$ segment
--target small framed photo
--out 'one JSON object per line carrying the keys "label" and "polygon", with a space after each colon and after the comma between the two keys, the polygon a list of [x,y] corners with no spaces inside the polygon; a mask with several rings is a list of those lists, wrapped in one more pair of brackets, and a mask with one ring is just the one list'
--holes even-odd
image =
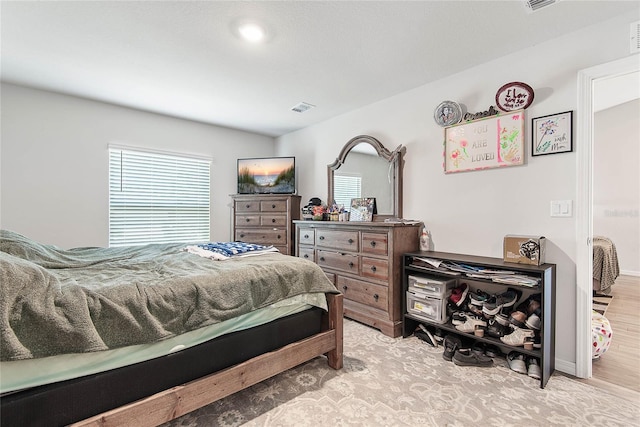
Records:
{"label": "small framed photo", "polygon": [[364,222],[370,222],[373,220],[373,216],[376,211],[376,198],[352,198],[351,201],[351,206],[349,218],[349,221]]}
{"label": "small framed photo", "polygon": [[572,116],[573,110],[561,113],[553,114],[532,119],[532,156],[536,156],[550,154],[554,154],[573,151],[572,140]]}

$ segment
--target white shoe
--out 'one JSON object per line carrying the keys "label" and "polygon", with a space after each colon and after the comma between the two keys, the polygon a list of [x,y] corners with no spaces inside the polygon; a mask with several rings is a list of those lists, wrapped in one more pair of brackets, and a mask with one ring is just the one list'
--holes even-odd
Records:
{"label": "white shoe", "polygon": [[521,374],[527,374],[527,368],[525,362],[525,358],[523,354],[515,352],[508,353],[507,359],[510,369]]}
{"label": "white shoe", "polygon": [[534,331],[532,330],[515,327],[513,332],[511,334],[500,337],[500,340],[506,344],[513,346],[523,346],[526,338],[534,338]]}
{"label": "white shoe", "polygon": [[529,376],[535,379],[540,379],[541,377],[541,370],[537,359],[533,357],[529,357],[527,360],[528,368],[528,372],[527,370],[528,376]]}
{"label": "white shoe", "polygon": [[477,326],[487,327],[487,322],[481,319],[470,316],[468,316],[466,322],[460,325],[455,325],[456,329],[462,332],[473,333]]}

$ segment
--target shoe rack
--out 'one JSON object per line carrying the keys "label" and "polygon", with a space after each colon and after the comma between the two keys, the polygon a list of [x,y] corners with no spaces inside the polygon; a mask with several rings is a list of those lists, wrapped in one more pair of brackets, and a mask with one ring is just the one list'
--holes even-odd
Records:
{"label": "shoe rack", "polygon": [[[543,264],[539,266],[504,262],[503,259],[432,251],[403,254],[403,289],[405,297],[403,301],[403,337],[411,336],[420,323],[444,335],[453,334],[468,341],[495,345],[506,355],[512,351],[538,358],[541,370],[540,387],[544,388],[554,370],[555,360],[555,292],[556,264]],[[408,310],[408,304],[414,305],[414,294],[408,294],[410,275],[415,283],[416,278],[432,279],[448,283],[448,288],[466,283],[472,292],[480,290],[492,294],[499,294],[511,288],[521,291],[522,295],[514,305],[514,309],[529,297],[535,294],[540,300],[541,323],[540,328],[541,343],[540,348],[526,349],[522,346],[508,345],[499,339],[487,335],[481,336],[459,331],[446,315],[446,300],[449,298],[445,295],[437,306],[435,316],[431,316],[433,310],[429,309],[425,315],[419,315],[413,310]],[[509,283],[498,283],[489,278],[469,277],[465,272],[445,271],[445,269],[427,266],[422,262],[417,265],[420,258],[451,262],[474,268],[507,271],[533,279],[539,283],[535,286],[526,286]]]}

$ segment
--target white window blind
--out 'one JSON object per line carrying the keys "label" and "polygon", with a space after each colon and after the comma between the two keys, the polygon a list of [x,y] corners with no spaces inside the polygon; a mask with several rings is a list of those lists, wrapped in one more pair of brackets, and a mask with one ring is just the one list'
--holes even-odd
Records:
{"label": "white window blind", "polygon": [[208,160],[109,147],[109,246],[138,245],[152,243],[187,242],[201,242],[210,240],[210,161]]}
{"label": "white window blind", "polygon": [[358,175],[334,174],[334,198],[336,204],[344,206],[347,211],[350,211],[351,201],[352,198],[361,198],[361,184],[362,178]]}

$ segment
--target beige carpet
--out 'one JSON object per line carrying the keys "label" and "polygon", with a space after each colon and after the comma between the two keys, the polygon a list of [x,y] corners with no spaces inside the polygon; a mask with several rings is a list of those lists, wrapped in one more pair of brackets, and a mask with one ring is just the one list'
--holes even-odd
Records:
{"label": "beige carpet", "polygon": [[345,320],[345,368],[339,371],[330,370],[322,356],[248,389],[175,420],[166,426],[296,426],[469,426],[473,425],[492,426],[634,426],[640,417],[640,402],[632,402],[559,374],[553,375],[545,389],[539,389],[539,381],[510,370],[503,359],[495,359],[497,365],[491,368],[460,367],[442,359],[442,348],[435,349],[414,337],[393,339],[356,322]]}

